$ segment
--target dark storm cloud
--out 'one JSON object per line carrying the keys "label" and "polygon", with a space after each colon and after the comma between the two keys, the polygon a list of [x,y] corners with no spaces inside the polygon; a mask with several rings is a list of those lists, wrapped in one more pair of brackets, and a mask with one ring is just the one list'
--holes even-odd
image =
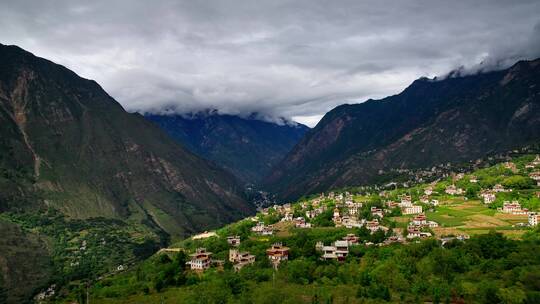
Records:
{"label": "dark storm cloud", "polygon": [[304,122],[314,122],[325,112],[342,103],[360,102],[372,97],[380,97],[398,92],[414,79],[423,76],[443,75],[462,65],[468,72],[504,67],[518,60],[540,56],[540,1],[251,1],[39,1],[3,0],[0,4],[0,43],[16,44],[38,55],[65,65],[83,76],[97,80],[113,96],[130,111],[171,111],[184,112],[213,108],[228,113],[260,112],[267,117],[294,117]]}

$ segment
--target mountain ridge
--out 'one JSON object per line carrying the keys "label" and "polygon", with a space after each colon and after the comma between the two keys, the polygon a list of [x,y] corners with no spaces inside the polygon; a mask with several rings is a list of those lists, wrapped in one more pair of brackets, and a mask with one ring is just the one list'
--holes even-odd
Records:
{"label": "mountain ridge", "polygon": [[0,120],[3,126],[2,131],[0,167],[3,173],[0,184],[4,188],[13,190],[2,194],[2,209],[21,208],[13,200],[20,200],[20,192],[41,197],[41,206],[55,207],[72,217],[81,218],[98,216],[142,219],[146,218],[171,235],[184,235],[215,225],[229,221],[252,212],[253,207],[246,202],[241,187],[233,176],[196,156],[172,140],[154,124],[147,121],[140,115],[128,113],[94,81],[82,78],[66,68],[36,56],[17,47],[0,45]]}
{"label": "mountain ridge", "polygon": [[443,162],[466,161],[485,156],[489,152],[499,151],[540,139],[538,88],[540,59],[532,61],[522,61],[505,70],[437,80],[419,79],[415,81],[401,93],[378,100],[369,100],[360,104],[338,106],[326,114],[316,127],[307,134],[265,180],[265,184],[270,191],[275,192],[283,199],[294,199],[305,194],[325,191],[330,188],[358,185],[375,179],[381,170],[392,168],[421,167]]}
{"label": "mountain ridge", "polygon": [[164,115],[146,114],[145,118],[155,123],[173,138],[194,153],[213,162],[232,173],[242,181],[249,184],[256,183],[270,171],[301,138],[309,128],[299,123],[294,124],[288,123],[280,124],[262,120],[257,118],[257,114],[252,114],[246,117],[228,114],[220,114],[216,112],[207,111],[192,113],[185,115]]}

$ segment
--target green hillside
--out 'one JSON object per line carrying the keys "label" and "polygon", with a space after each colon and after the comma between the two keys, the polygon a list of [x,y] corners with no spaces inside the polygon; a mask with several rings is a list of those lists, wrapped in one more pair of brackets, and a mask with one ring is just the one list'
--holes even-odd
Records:
{"label": "green hillside", "polygon": [[[529,155],[467,174],[457,174],[430,184],[419,184],[409,188],[380,189],[365,187],[315,196],[288,205],[271,207],[260,212],[256,217],[245,219],[217,230],[179,242],[126,271],[105,279],[92,281],[89,291],[92,303],[380,303],[388,302],[401,303],[431,302],[436,303],[537,303],[540,299],[540,258],[536,253],[540,248],[540,229],[528,225],[528,215],[505,213],[501,208],[506,201],[516,201],[531,212],[540,208],[540,186],[529,177],[540,169],[540,161],[535,163],[535,155]],[[412,206],[422,206],[428,221],[437,222],[437,227],[417,226],[420,237],[411,237],[411,220],[419,215],[404,215],[409,198]],[[327,255],[316,248],[319,241],[327,246],[345,237],[349,239],[346,259],[320,260]],[[213,265],[203,272],[190,270],[186,262],[190,261],[189,255],[202,247],[212,253]],[[288,260],[280,262],[276,269],[267,257],[267,250],[277,242],[289,248]],[[235,272],[236,263],[228,261],[230,248],[255,255],[255,261]],[[495,201],[485,205],[480,195],[500,186],[507,192],[495,192]],[[87,289],[80,287],[57,301],[68,302],[81,296]],[[272,229],[272,235],[262,235],[252,230],[258,224]],[[240,236],[241,242],[237,248],[227,242],[228,236]],[[452,187],[463,190],[461,194],[447,194]],[[353,218],[362,224],[347,228]],[[377,220],[379,229],[367,230]],[[310,223],[311,227],[299,228],[301,222]],[[361,203],[354,216],[348,214]],[[319,213],[311,219],[306,215],[312,212]],[[379,208],[385,216],[374,215]],[[404,208],[395,205],[405,200]]]}

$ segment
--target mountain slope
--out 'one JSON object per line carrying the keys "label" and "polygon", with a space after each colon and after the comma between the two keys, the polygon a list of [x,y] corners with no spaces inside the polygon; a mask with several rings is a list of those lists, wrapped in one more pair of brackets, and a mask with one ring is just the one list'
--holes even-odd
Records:
{"label": "mountain slope", "polygon": [[104,217],[129,219],[155,227],[174,236],[180,236],[236,219],[252,211],[252,206],[245,201],[241,190],[233,176],[182,148],[156,126],[137,114],[129,114],[94,81],[83,79],[68,69],[33,55],[17,47],[0,45],[0,188],[0,208],[6,210],[30,208],[29,204],[57,208],[67,215],[74,218]]}
{"label": "mountain slope", "polygon": [[275,169],[265,181],[268,189],[277,193],[284,199],[294,199],[304,194],[325,191],[331,188],[362,184],[377,179],[380,172],[393,168],[405,168],[428,167],[440,163],[469,161],[497,151],[502,151],[540,140],[540,60],[521,62],[506,70],[467,76],[451,77],[441,80],[418,79],[401,93],[381,100],[370,100],[361,104],[340,106],[327,113],[318,125],[312,129]]}
{"label": "mountain slope", "polygon": [[[47,242],[37,234],[25,232],[16,225],[0,218],[0,271],[0,292],[4,288],[7,292],[5,301],[8,303],[21,303],[29,299],[37,286],[41,286],[47,283],[48,279],[52,272]],[[3,302],[0,296],[0,302]]]}
{"label": "mountain slope", "polygon": [[177,115],[172,116],[158,115],[146,115],[147,119],[156,123],[172,137],[196,154],[213,161],[217,164],[226,169],[245,182],[250,183],[258,182],[261,178],[270,173],[270,169],[282,159],[302,137],[309,128],[301,124],[293,125],[286,124],[280,125],[251,118],[244,118],[232,115],[222,115],[214,113],[198,113],[188,117]]}

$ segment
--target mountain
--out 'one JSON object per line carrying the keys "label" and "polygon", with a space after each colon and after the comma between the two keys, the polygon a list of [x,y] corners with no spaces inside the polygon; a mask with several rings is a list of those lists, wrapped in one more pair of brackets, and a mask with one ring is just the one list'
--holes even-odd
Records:
{"label": "mountain", "polygon": [[229,171],[246,183],[255,183],[270,173],[271,168],[279,162],[294,146],[310,128],[300,124],[293,124],[285,122],[281,124],[259,120],[255,115],[245,118],[233,115],[218,114],[214,112],[208,111],[188,115],[145,115],[147,119],[154,122],[173,138],[196,154],[212,161]]}
{"label": "mountain", "polygon": [[363,184],[382,179],[389,169],[429,167],[439,163],[471,161],[489,154],[540,141],[540,59],[532,61],[520,61],[509,69],[465,76],[453,75],[444,79],[431,79],[423,78],[415,81],[401,93],[381,100],[369,100],[361,104],[339,106],[326,114],[316,127],[307,134],[265,180],[267,189],[276,193],[283,199],[290,200],[306,194],[320,192],[333,188]]}
{"label": "mountain", "polygon": [[165,232],[174,237],[182,236],[237,219],[253,212],[253,207],[245,200],[242,188],[232,175],[183,148],[155,125],[138,114],[129,114],[94,81],[82,78],[64,67],[33,55],[15,46],[0,45],[0,190],[0,210],[32,210],[45,207],[57,209],[70,218],[80,219],[101,217],[135,221]]}

